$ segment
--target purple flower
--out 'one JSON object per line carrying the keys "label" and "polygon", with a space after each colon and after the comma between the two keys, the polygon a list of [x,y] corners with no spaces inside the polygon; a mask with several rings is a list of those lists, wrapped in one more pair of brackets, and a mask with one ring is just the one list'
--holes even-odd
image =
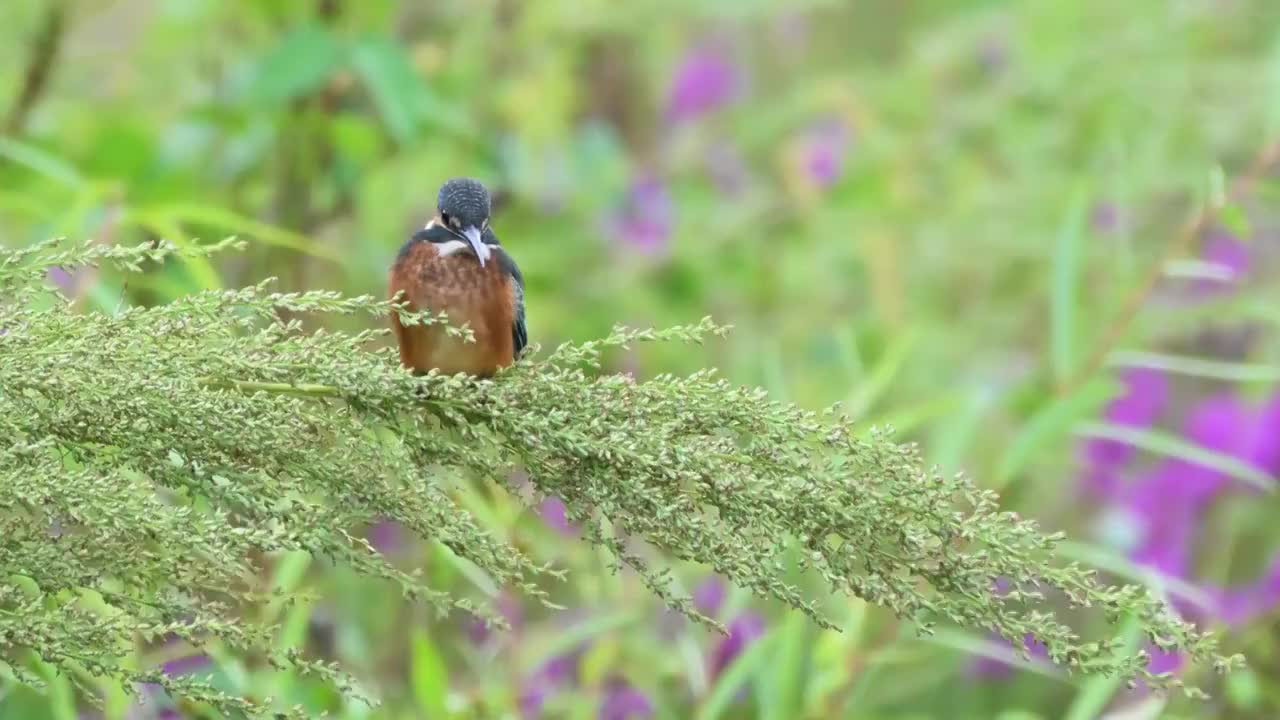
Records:
{"label": "purple flower", "polygon": [[550,697],[576,681],[580,656],[581,652],[573,652],[554,657],[547,661],[524,681],[519,696],[519,704],[523,717],[530,718],[540,716],[543,705]]}
{"label": "purple flower", "polygon": [[982,41],[978,50],[978,61],[983,70],[990,74],[997,74],[1004,70],[1008,65],[1010,53],[1008,41],[1002,37],[991,36]]}
{"label": "purple flower", "polygon": [[703,580],[693,592],[692,597],[694,605],[698,611],[709,617],[714,618],[718,615],[724,603],[726,594],[726,587],[724,581],[717,576],[712,575]]}
{"label": "purple flower", "polygon": [[[499,594],[494,603],[495,608],[502,617],[506,620],[512,631],[517,631],[523,626],[523,608],[517,597],[508,592],[504,591]],[[472,644],[478,646],[483,645],[491,639],[494,635],[491,628],[481,618],[472,615],[467,622],[467,635]]]}
{"label": "purple flower", "polygon": [[539,506],[538,513],[545,523],[550,527],[563,535],[572,536],[577,534],[577,528],[568,521],[565,504],[560,498],[553,496],[547,496]]}
{"label": "purple flower", "polygon": [[162,665],[162,670],[165,674],[173,676],[183,675],[207,668],[212,664],[210,659],[205,653],[196,653],[169,660]]}
{"label": "purple flower", "polygon": [[728,626],[728,636],[722,639],[714,650],[711,661],[711,677],[716,677],[734,662],[736,658],[765,633],[765,620],[759,615],[749,611],[738,615]]}
{"label": "purple flower", "polygon": [[[1133,561],[1173,577],[1188,579],[1192,576],[1191,555],[1193,544],[1200,532],[1208,507],[1232,486],[1229,475],[1184,459],[1167,459],[1114,496],[1116,503],[1107,512],[1125,526],[1121,529],[1133,541],[1123,543]],[[1268,470],[1274,466],[1277,450],[1275,428],[1280,419],[1280,398],[1273,398],[1260,412],[1229,392],[1205,398],[1189,411],[1182,431],[1190,443]],[[1174,598],[1174,605],[1183,616],[1196,618],[1211,612],[1216,618],[1237,625],[1273,608],[1280,600],[1280,563],[1260,582],[1240,588],[1204,590],[1215,599],[1211,609],[1196,605],[1183,598]],[[1152,661],[1176,670],[1181,658],[1154,653]]]}
{"label": "purple flower", "polygon": [[696,47],[688,51],[675,72],[667,98],[667,117],[674,122],[682,122],[692,120],[721,108],[734,99],[741,87],[741,76],[738,68],[731,60],[721,45],[708,43]]}
{"label": "purple flower", "polygon": [[599,720],[630,720],[634,718],[647,718],[652,716],[654,711],[653,705],[647,696],[620,678],[612,678],[606,683],[605,697],[598,714]]}
{"label": "purple flower", "polygon": [[1252,464],[1276,477],[1280,477],[1280,392],[1278,392],[1261,408],[1256,417],[1256,431],[1248,461]]}
{"label": "purple flower", "polygon": [[1118,206],[1112,202],[1101,202],[1095,206],[1092,213],[1091,224],[1095,232],[1102,234],[1112,234],[1119,230],[1121,225],[1121,218]]}
{"label": "purple flower", "polygon": [[1178,652],[1166,652],[1153,645],[1148,645],[1146,650],[1151,657],[1148,667],[1149,671],[1155,674],[1170,673],[1175,673],[1183,666],[1185,658]]}
{"label": "purple flower", "polygon": [[1228,232],[1219,229],[1211,232],[1202,247],[1202,259],[1221,267],[1227,276],[1224,280],[1204,278],[1198,285],[1197,289],[1202,293],[1208,293],[1228,287],[1244,278],[1250,267],[1250,256],[1248,247],[1242,242]]}
{"label": "purple flower", "polygon": [[399,522],[389,519],[383,519],[373,524],[367,532],[367,539],[374,548],[382,553],[389,553],[396,552],[404,546],[406,533],[405,529]]}
{"label": "purple flower", "polygon": [[[1206,399],[1192,409],[1184,426],[1184,433],[1190,441],[1209,450],[1247,462],[1251,459],[1257,439],[1256,413],[1234,394],[1221,394]],[[1202,504],[1214,498],[1229,483],[1229,478],[1220,472],[1186,461],[1176,461],[1183,473],[1179,491],[1186,494],[1189,502]]]}
{"label": "purple flower", "polygon": [[1230,625],[1239,626],[1247,624],[1260,616],[1270,612],[1280,604],[1280,555],[1272,560],[1270,568],[1264,576],[1256,582],[1240,587],[1225,589],[1209,589],[1210,594],[1214,596],[1214,613],[1217,618]]}
{"label": "purple flower", "polygon": [[[1206,508],[1227,486],[1229,478],[1219,471],[1183,459],[1173,459],[1160,463],[1155,470],[1134,484],[1123,504],[1137,526],[1140,540],[1130,555],[1134,561],[1175,577],[1188,577],[1190,570],[1190,549]],[[1220,454],[1246,459],[1252,447],[1253,412],[1233,395],[1219,395],[1205,400],[1191,410],[1183,431],[1191,442]]]}
{"label": "purple flower", "polygon": [[74,268],[70,271],[56,266],[48,269],[46,274],[49,280],[65,295],[73,295],[78,292],[87,275],[85,268]]}
{"label": "purple flower", "polygon": [[665,252],[674,227],[674,203],[664,183],[653,177],[642,177],[632,184],[623,207],[609,223],[613,235],[625,245],[648,255],[658,255]]}
{"label": "purple flower", "polygon": [[801,168],[806,178],[820,188],[827,188],[835,184],[842,176],[848,136],[848,131],[844,123],[838,118],[831,117],[817,122],[804,132],[801,138]]}
{"label": "purple flower", "polygon": [[[1113,400],[1104,411],[1104,418],[1114,424],[1140,428],[1150,427],[1157,421],[1167,405],[1169,392],[1168,378],[1162,371],[1140,367],[1125,370],[1121,378],[1125,386],[1125,392]],[[1100,474],[1112,470],[1128,462],[1137,451],[1132,446],[1115,440],[1090,438],[1084,445],[1084,453],[1091,470]]]}
{"label": "purple flower", "polygon": [[1187,497],[1176,490],[1182,476],[1178,466],[1166,463],[1136,485],[1127,503],[1127,515],[1136,527],[1139,540],[1129,554],[1133,561],[1174,577],[1185,577],[1189,568],[1189,548],[1195,526],[1198,522],[1199,508],[1187,501]]}

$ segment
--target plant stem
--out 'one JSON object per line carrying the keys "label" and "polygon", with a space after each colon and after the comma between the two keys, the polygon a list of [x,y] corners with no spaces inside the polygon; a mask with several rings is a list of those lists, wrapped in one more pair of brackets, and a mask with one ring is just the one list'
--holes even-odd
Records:
{"label": "plant stem", "polygon": [[210,387],[236,389],[246,392],[264,392],[278,394],[286,394],[307,397],[337,397],[340,393],[339,389],[332,386],[316,384],[278,383],[251,381],[223,380],[211,378],[203,378],[198,382]]}
{"label": "plant stem", "polygon": [[[1107,329],[1086,362],[1073,376],[1058,387],[1058,394],[1066,395],[1085,383],[1104,365],[1112,352],[1125,335],[1147,299],[1157,287],[1168,263],[1186,254],[1191,248],[1193,243],[1216,219],[1222,205],[1207,204],[1203,209],[1190,218],[1177,237],[1167,248],[1140,283],[1126,299],[1117,318]],[[1238,202],[1251,191],[1261,176],[1280,161],[1280,139],[1267,144],[1258,152],[1247,172],[1236,180],[1228,195],[1227,204]]]}

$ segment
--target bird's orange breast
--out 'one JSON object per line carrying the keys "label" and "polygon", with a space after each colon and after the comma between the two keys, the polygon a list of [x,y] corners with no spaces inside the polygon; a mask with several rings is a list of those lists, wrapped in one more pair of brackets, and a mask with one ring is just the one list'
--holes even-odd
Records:
{"label": "bird's orange breast", "polygon": [[403,292],[411,310],[447,314],[450,326],[469,326],[474,335],[474,343],[448,334],[442,325],[403,325],[394,313],[391,321],[399,344],[402,365],[419,372],[436,369],[449,374],[462,372],[486,378],[515,361],[511,329],[514,318],[513,296],[510,278],[492,261],[481,267],[477,258],[469,252],[457,252],[442,256],[433,243],[421,241],[413,243],[397,260],[390,271],[389,290],[392,298]]}

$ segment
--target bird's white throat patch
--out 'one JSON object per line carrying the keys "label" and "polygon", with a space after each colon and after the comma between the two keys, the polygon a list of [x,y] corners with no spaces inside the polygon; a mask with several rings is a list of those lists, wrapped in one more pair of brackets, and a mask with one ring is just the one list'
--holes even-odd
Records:
{"label": "bird's white throat patch", "polygon": [[[436,248],[440,257],[447,257],[456,253],[470,250],[470,244],[461,240],[448,240],[450,241],[436,244]],[[482,246],[486,252],[485,259],[487,260],[491,251],[498,246],[491,244],[486,244]]]}

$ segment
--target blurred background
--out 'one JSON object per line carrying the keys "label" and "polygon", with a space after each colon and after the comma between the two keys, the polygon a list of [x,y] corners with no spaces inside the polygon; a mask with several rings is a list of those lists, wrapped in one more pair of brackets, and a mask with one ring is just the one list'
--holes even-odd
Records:
{"label": "blurred background", "polygon": [[[1036,651],[945,628],[929,639],[880,609],[846,602],[843,633],[824,632],[691,566],[679,566],[680,583],[732,631],[723,638],[666,613],[630,575],[611,575],[600,552],[578,540],[556,500],[531,510],[490,487],[471,499],[481,523],[571,573],[553,593],[568,609],[554,613],[491,587],[513,630],[490,633],[467,617],[430,618],[380,585],[299,557],[280,558],[266,583],[317,590],[321,599],[265,615],[284,624],[279,643],[338,660],[387,702],[379,711],[343,702],[332,689],[237,658],[207,658],[176,647],[138,653],[138,663],[212,676],[227,688],[353,718],[1096,718],[1280,717],[1280,544],[1273,487],[1280,469],[1280,308],[1274,143],[1280,129],[1280,4],[1270,0],[792,0],[349,0],[11,0],[0,4],[0,243],[13,247],[54,236],[129,244],[161,237],[188,244],[236,234],[253,241],[248,252],[175,266],[131,280],[68,267],[49,277],[87,310],[105,311],[278,276],[281,290],[330,289],[380,295],[397,247],[433,213],[436,188],[451,175],[482,177],[498,195],[493,227],[525,271],[532,341],[544,346],[602,336],[614,323],[666,326],[712,316],[736,331],[708,347],[653,347],[615,360],[612,370],[644,377],[716,365],[732,382],[765,386],[776,398],[818,408],[839,401],[866,427],[889,424],[947,472],[964,471],[1002,494],[1005,506],[1070,535],[1063,554],[1118,580],[1146,582],[1249,658],[1251,669],[1224,680],[1195,675],[1215,696],[1208,704],[1156,697],[1107,679],[1065,677]],[[0,684],[0,718],[178,718],[183,711],[147,688],[143,705],[111,695],[104,714],[77,702],[69,684],[55,679],[47,696]],[[444,587],[473,582],[439,550],[388,524],[367,529],[375,546]],[[1154,666],[1181,672],[1181,657],[1155,653]]]}

